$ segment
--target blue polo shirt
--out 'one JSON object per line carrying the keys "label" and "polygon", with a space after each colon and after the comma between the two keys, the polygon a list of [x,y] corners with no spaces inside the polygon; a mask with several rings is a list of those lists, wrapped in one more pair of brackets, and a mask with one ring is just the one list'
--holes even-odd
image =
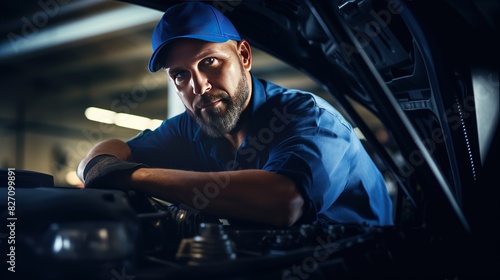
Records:
{"label": "blue polo shirt", "polygon": [[335,222],[340,223],[365,223],[371,225],[392,225],[392,205],[383,177],[365,150],[352,127],[335,108],[321,98],[313,94],[295,89],[288,89],[252,76],[253,92],[250,103],[251,117],[244,141],[235,154],[224,147],[219,140],[210,137],[202,131],[197,123],[185,112],[166,120],[155,131],[145,130],[127,142],[136,161],[155,167],[199,171],[223,171],[243,169],[261,169],[284,175],[294,180],[304,198],[305,203],[303,215],[297,223]]}

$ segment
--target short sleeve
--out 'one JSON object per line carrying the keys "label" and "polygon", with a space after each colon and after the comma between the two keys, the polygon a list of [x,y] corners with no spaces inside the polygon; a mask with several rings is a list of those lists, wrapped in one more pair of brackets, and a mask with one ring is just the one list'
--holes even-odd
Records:
{"label": "short sleeve", "polygon": [[[318,213],[325,213],[345,189],[349,176],[350,168],[349,161],[346,156],[351,140],[351,128],[331,113],[315,106],[302,112],[292,119],[283,133],[280,143],[273,147],[269,152],[269,158],[263,169],[289,177],[294,181],[305,199],[306,205],[304,210],[303,219],[310,221],[316,221]],[[323,127],[323,123],[328,123],[327,127]]]}
{"label": "short sleeve", "polygon": [[195,156],[194,151],[197,147],[193,147],[193,139],[196,128],[189,124],[188,116],[184,113],[177,116],[166,120],[156,129],[152,131],[148,130],[143,131],[136,136],[130,139],[126,142],[130,148],[132,152],[133,159],[138,162],[144,163],[151,167],[170,168],[190,170],[194,170]]}

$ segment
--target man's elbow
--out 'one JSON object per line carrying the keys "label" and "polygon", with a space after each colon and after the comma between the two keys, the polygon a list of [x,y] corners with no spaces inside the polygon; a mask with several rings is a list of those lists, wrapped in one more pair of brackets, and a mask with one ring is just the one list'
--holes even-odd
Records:
{"label": "man's elbow", "polygon": [[298,193],[294,193],[294,194],[287,198],[283,200],[280,204],[278,211],[274,211],[277,215],[274,216],[275,219],[272,223],[276,226],[285,227],[289,227],[295,224],[296,221],[302,216],[303,210],[304,200],[302,196]]}

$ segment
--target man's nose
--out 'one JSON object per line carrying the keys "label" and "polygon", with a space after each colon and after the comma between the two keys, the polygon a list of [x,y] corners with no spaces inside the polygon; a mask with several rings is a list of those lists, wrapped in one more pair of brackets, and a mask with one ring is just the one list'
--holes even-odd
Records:
{"label": "man's nose", "polygon": [[193,90],[193,94],[198,95],[199,95],[203,94],[207,92],[211,89],[211,85],[208,80],[208,78],[205,74],[201,73],[194,73],[193,72],[191,81]]}

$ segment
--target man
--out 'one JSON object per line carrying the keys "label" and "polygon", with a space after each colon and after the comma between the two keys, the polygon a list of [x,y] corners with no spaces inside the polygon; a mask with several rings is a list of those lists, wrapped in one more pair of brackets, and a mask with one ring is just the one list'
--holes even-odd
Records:
{"label": "man", "polygon": [[168,9],[153,32],[153,53],[149,63],[150,72],[165,69],[186,109],[184,113],[167,120],[154,131],[146,130],[128,141],[108,140],[96,145],[80,163],[77,172],[87,187],[113,187],[136,190],[178,205],[185,205],[213,216],[231,220],[280,226],[319,222],[364,223],[371,225],[392,225],[392,206],[383,178],[357,138],[350,124],[327,102],[310,93],[284,88],[251,75],[252,55],[249,43],[242,39],[230,21],[213,7],[201,2],[186,2]]}

